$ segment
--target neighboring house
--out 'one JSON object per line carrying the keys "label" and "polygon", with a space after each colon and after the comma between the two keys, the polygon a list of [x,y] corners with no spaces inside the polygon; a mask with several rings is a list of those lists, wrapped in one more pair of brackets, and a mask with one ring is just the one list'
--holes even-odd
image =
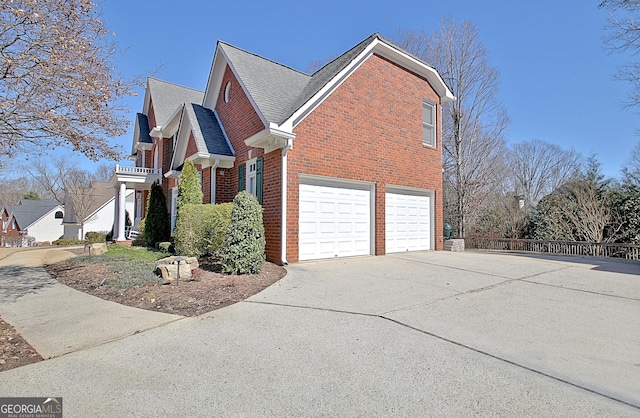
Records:
{"label": "neighboring house", "polygon": [[[222,42],[218,42],[205,92],[201,92],[152,78],[148,79],[142,113],[137,113],[132,151],[136,167],[117,167],[113,182],[119,200],[127,188],[143,189],[137,202],[136,218],[142,217],[148,189],[152,181],[161,180],[171,215],[175,220],[177,182],[184,160],[192,160],[200,172],[205,203],[230,202],[240,189],[253,193],[263,206],[267,259],[280,264],[313,259],[443,248],[441,116],[441,106],[455,99],[435,69],[378,35],[374,34],[312,74],[306,74]],[[123,240],[123,225],[120,221],[115,236]]]}
{"label": "neighboring house", "polygon": [[[90,188],[74,194],[76,196],[81,196],[77,199],[82,199],[85,192],[87,197],[85,202],[84,233],[91,232],[97,232],[106,233],[110,232],[114,225],[115,207],[115,196],[113,187],[111,183],[101,182],[93,182]],[[82,225],[75,210],[73,200],[67,196],[65,202],[65,206],[67,210],[64,217],[64,238],[69,239],[84,239],[82,232]],[[134,190],[127,190],[125,196],[125,210],[132,216],[135,210],[134,201]]]}
{"label": "neighboring house", "polygon": [[51,242],[60,238],[63,234],[63,228],[62,223],[64,215],[64,207],[54,200],[27,200],[23,199],[16,205],[7,205],[3,207],[0,213],[2,224],[2,229],[0,232],[0,246],[22,246],[33,245],[45,242]]}

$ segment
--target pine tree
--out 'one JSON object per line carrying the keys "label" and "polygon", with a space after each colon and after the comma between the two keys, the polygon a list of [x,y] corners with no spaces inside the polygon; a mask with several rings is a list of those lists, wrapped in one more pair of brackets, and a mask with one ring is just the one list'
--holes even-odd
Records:
{"label": "pine tree", "polygon": [[167,210],[166,200],[162,188],[158,182],[154,182],[151,188],[145,220],[144,236],[146,245],[150,247],[155,247],[157,243],[170,240],[170,216]]}

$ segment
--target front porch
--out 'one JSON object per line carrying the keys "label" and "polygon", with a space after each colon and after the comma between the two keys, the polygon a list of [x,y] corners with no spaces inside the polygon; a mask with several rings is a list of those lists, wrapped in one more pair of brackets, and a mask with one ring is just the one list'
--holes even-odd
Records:
{"label": "front porch", "polygon": [[136,191],[135,196],[135,211],[134,226],[137,226],[141,219],[142,215],[142,200],[141,193],[145,190],[150,190],[152,184],[157,181],[160,182],[162,178],[162,174],[160,169],[116,165],[115,172],[111,179],[111,183],[115,190],[114,234],[112,238],[116,241],[125,241],[128,239],[125,228],[126,224],[125,215],[125,200],[127,189],[132,189]]}

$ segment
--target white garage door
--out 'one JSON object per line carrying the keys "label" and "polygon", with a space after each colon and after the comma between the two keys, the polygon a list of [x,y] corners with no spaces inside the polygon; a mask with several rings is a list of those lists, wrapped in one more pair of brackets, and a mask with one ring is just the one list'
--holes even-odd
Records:
{"label": "white garage door", "polygon": [[323,185],[300,184],[299,193],[299,260],[305,260],[370,254],[371,232],[371,214],[370,191],[345,187],[331,187]]}
{"label": "white garage door", "polygon": [[423,250],[431,249],[430,197],[423,195],[416,195],[386,192],[385,216],[386,220],[386,253]]}

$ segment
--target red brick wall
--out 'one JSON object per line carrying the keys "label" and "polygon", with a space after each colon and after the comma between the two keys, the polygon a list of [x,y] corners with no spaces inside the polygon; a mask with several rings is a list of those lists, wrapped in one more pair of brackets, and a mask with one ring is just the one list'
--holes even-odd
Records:
{"label": "red brick wall", "polygon": [[[375,210],[375,254],[385,254],[385,197],[386,185],[406,186],[435,191],[435,249],[442,249],[442,177],[441,148],[441,118],[438,116],[438,146],[434,149],[422,145],[422,102],[425,98],[436,103],[440,102],[439,97],[426,80],[375,54],[367,60],[317,108],[293,130],[297,135],[288,158],[287,250],[289,263],[298,261],[298,194],[300,174],[310,174],[376,183]],[[436,115],[441,116],[441,107],[438,103]]]}
{"label": "red brick wall", "polygon": [[[222,199],[218,202],[231,201],[238,191],[237,183],[238,179],[238,166],[248,160],[248,150],[252,150],[252,158],[263,156],[263,150],[259,148],[252,148],[245,145],[244,140],[265,129],[264,125],[230,68],[227,65],[216,104],[216,111],[236,154],[236,159],[234,168],[224,171],[225,178],[217,194]],[[232,84],[229,103],[225,103],[224,98],[225,86],[230,80]]]}
{"label": "red brick wall", "polygon": [[281,228],[282,222],[281,208],[282,204],[281,202],[282,190],[281,186],[282,170],[282,158],[280,149],[264,155],[263,174],[263,220],[265,229],[266,247],[266,254],[267,260],[274,262],[278,264],[282,264],[281,255]]}
{"label": "red brick wall", "polygon": [[[264,130],[265,126],[238,82],[231,70],[227,66],[223,79],[216,106],[218,114],[236,154],[236,159],[234,167],[230,169],[218,169],[216,189],[216,202],[220,203],[233,201],[238,189],[238,167],[250,159],[264,157],[263,174],[263,219],[267,241],[266,256],[269,261],[281,263],[281,246],[280,242],[281,224],[281,154],[279,149],[264,156],[264,149],[258,148],[246,147],[244,140]],[[228,81],[232,83],[229,103],[224,102],[224,90]],[[248,157],[249,150],[251,150],[251,158]]]}
{"label": "red brick wall", "polygon": [[203,195],[203,203],[211,203],[211,166],[202,170],[202,184],[201,184]]}

